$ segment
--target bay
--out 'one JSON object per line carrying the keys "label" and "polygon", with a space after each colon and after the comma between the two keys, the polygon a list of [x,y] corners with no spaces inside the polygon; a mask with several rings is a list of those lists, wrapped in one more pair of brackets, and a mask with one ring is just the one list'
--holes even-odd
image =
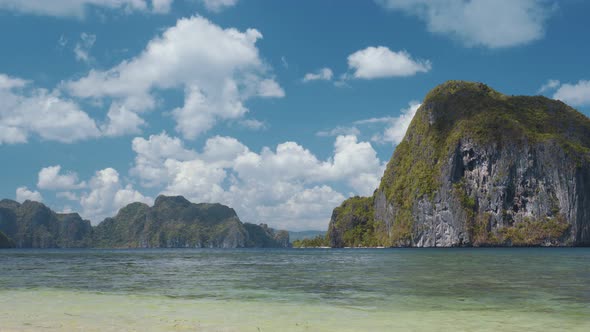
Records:
{"label": "bay", "polygon": [[73,330],[96,331],[377,331],[405,330],[427,331],[491,331],[590,330],[590,248],[459,248],[455,249],[167,249],[141,250],[0,250],[0,331],[65,331]]}

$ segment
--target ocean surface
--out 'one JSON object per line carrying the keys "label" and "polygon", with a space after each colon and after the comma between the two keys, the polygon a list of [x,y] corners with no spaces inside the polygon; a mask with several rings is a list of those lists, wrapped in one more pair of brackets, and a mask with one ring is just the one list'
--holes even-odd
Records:
{"label": "ocean surface", "polygon": [[553,331],[590,331],[590,248],[525,248],[519,249],[239,249],[233,250],[193,249],[122,250],[0,250],[0,331]]}

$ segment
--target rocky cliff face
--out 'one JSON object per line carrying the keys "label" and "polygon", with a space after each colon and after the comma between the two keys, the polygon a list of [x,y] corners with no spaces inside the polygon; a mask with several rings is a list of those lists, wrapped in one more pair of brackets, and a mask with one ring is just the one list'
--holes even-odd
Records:
{"label": "rocky cliff face", "polygon": [[4,233],[0,231],[0,249],[13,248],[15,247],[15,245],[13,241],[9,238]]}
{"label": "rocky cliff face", "polygon": [[[452,81],[439,86],[430,92],[417,112],[403,140],[397,147],[374,196],[364,199],[372,208],[372,216],[363,228],[338,227],[346,219],[361,219],[361,215],[350,211],[342,216],[335,212],[331,222],[329,235],[333,246],[369,245],[433,247],[468,246],[527,246],[538,245],[579,246],[590,245],[590,119],[561,102],[541,97],[511,97],[503,95],[482,84]],[[366,239],[361,241],[355,234],[362,233]],[[344,239],[342,234],[349,236],[353,241]]]}
{"label": "rocky cliff face", "polygon": [[196,204],[190,202],[181,196],[159,196],[156,200],[153,208],[141,203],[134,203],[122,208],[114,218],[108,218],[95,228],[93,239],[94,247],[162,248],[180,248],[184,247],[199,248],[230,248],[253,247],[282,247],[281,243],[274,241],[274,234],[263,230],[261,226],[242,223],[232,208],[219,204],[210,204],[206,203]]}
{"label": "rocky cliff face", "polygon": [[0,203],[0,229],[11,242],[18,248],[76,248],[85,247],[90,244],[91,238],[92,228],[88,220],[83,220],[77,213],[69,214],[60,214],[54,212],[44,205],[40,203],[31,201],[26,201],[22,204],[9,200],[2,200]]}
{"label": "rocky cliff face", "polygon": [[193,204],[181,196],[158,196],[153,207],[140,203],[132,203],[121,209],[115,217],[106,219],[93,229],[88,220],[82,220],[78,214],[57,214],[44,205],[37,202],[27,201],[22,204],[9,200],[0,201],[0,246],[15,246],[19,248],[78,248],[87,247],[110,248],[228,248],[251,247],[289,247],[288,232],[274,230],[264,225],[242,224],[234,210],[221,204]]}
{"label": "rocky cliff face", "polygon": [[246,230],[247,234],[246,245],[248,247],[256,247],[265,248],[280,247],[285,248],[290,247],[290,240],[288,231],[280,230],[275,230],[269,227],[265,224],[260,224],[258,225],[249,223],[245,223],[244,226]]}

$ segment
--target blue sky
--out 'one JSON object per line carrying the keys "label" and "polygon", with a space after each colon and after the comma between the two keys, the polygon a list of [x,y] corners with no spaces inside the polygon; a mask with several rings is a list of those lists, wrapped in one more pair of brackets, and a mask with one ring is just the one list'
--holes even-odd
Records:
{"label": "blue sky", "polygon": [[220,202],[234,207],[244,222],[265,222],[274,227],[292,229],[326,229],[332,209],[350,195],[369,195],[376,188],[385,166],[424,95],[436,85],[451,79],[481,81],[506,94],[543,95],[560,99],[588,115],[590,111],[590,79],[588,71],[590,25],[586,18],[590,5],[587,1],[513,0],[390,0],[362,1],[160,0],[0,0],[0,152],[2,168],[0,197],[41,200],[57,211],[77,211],[95,224],[132,201],[151,203],[158,194],[181,194],[195,202]]}

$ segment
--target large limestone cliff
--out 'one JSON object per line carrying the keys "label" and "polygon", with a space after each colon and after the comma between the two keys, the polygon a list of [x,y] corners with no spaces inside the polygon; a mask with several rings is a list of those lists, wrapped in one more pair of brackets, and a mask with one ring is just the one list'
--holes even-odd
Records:
{"label": "large limestone cliff", "polygon": [[372,207],[360,215],[354,208],[342,213],[351,202],[346,202],[334,212],[328,235],[332,246],[405,246],[428,247],[473,246],[590,246],[590,119],[561,102],[541,97],[506,96],[482,84],[456,81],[451,81],[437,87],[428,94],[415,116],[402,142],[397,146],[379,187],[371,198],[352,198]]}

